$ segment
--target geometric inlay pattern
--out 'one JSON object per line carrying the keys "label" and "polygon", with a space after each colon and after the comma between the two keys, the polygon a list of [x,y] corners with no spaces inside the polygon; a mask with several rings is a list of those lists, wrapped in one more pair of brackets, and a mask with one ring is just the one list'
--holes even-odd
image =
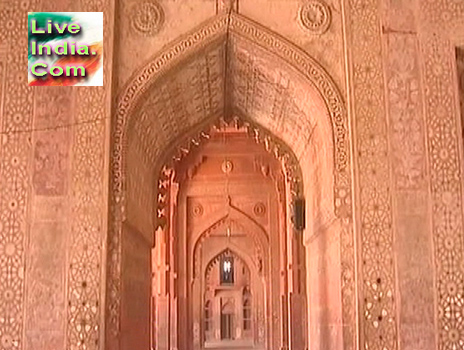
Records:
{"label": "geometric inlay pattern", "polygon": [[[24,68],[27,63],[23,59],[27,54],[27,24],[21,10],[12,4],[0,6],[0,112],[3,111],[0,129],[0,245],[0,349],[15,349],[24,347],[23,331],[24,323],[24,281],[25,253],[28,231],[27,217],[30,194],[30,175],[31,145],[29,141],[31,133],[26,131],[32,129],[34,90],[27,86],[27,78],[24,74]],[[25,0],[24,5],[25,9],[32,9],[35,5]],[[3,54],[5,47],[7,54]]]}
{"label": "geometric inlay pattern", "polygon": [[[15,349],[24,347],[24,293],[25,255],[29,227],[27,217],[30,195],[30,177],[31,149],[30,138],[33,119],[33,107],[34,90],[27,86],[27,77],[24,73],[24,67],[28,64],[23,60],[27,55],[27,37],[23,34],[27,32],[27,23],[24,19],[23,10],[12,3],[0,6],[0,111],[2,115],[0,129],[0,278],[0,349]],[[23,1],[24,10],[31,10],[36,6],[30,1]]]}
{"label": "geometric inlay pattern", "polygon": [[73,350],[95,350],[101,348],[102,306],[102,274],[103,248],[106,237],[104,233],[106,213],[104,197],[105,161],[105,150],[106,130],[109,117],[109,111],[108,94],[111,90],[107,87],[111,85],[111,55],[110,51],[112,36],[112,30],[110,26],[112,15],[112,0],[87,0],[81,2],[80,11],[101,11],[105,8],[104,17],[104,24],[105,50],[108,54],[105,60],[104,71],[104,87],[88,87],[84,89],[77,89],[76,113],[74,130],[71,188],[72,208],[72,218],[68,243],[67,274],[67,314],[66,349]]}
{"label": "geometric inlay pattern", "polygon": [[462,173],[461,168],[462,160],[459,155],[459,142],[462,142],[461,133],[457,126],[458,118],[454,94],[450,87],[454,85],[455,72],[451,60],[455,55],[450,53],[450,45],[443,38],[431,37],[424,46],[424,55],[427,59],[425,69],[427,112],[428,144],[430,174],[432,198],[432,219],[435,254],[436,282],[436,294],[439,336],[438,340],[439,348],[452,350],[464,348],[464,260],[462,200]]}
{"label": "geometric inlay pattern", "polygon": [[378,1],[364,1],[350,0],[349,5],[351,34],[353,39],[351,43],[354,95],[355,128],[360,198],[360,240],[361,260],[359,264],[362,287],[359,298],[362,321],[360,333],[362,349],[371,349],[394,350],[398,348],[395,292],[395,265],[393,251],[393,240],[390,179],[390,170],[388,160],[388,144],[387,125],[384,98],[384,85],[382,67],[382,51],[378,5]]}

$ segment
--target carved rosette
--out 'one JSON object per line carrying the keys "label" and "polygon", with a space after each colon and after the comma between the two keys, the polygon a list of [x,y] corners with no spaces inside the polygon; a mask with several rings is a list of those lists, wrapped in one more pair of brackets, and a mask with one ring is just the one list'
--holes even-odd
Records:
{"label": "carved rosette", "polygon": [[136,32],[140,33],[144,35],[151,36],[159,32],[164,22],[164,12],[160,4],[155,1],[144,1],[134,5],[131,12],[131,20],[132,26]]}
{"label": "carved rosette", "polygon": [[260,202],[257,202],[253,209],[254,214],[259,217],[263,217],[265,215],[266,211],[266,207],[264,203]]}
{"label": "carved rosette", "polygon": [[202,216],[204,209],[203,211],[203,206],[199,203],[198,203],[194,205],[192,209],[192,214],[195,218],[196,217]]}
{"label": "carved rosette", "polygon": [[224,161],[221,167],[222,171],[226,174],[229,174],[233,169],[233,162],[229,160],[225,160],[227,161]]}
{"label": "carved rosette", "polygon": [[330,25],[331,21],[331,13],[330,9],[327,4],[322,1],[318,0],[312,0],[301,6],[299,13],[299,19],[302,26],[312,34],[321,34],[325,33],[328,29]]}

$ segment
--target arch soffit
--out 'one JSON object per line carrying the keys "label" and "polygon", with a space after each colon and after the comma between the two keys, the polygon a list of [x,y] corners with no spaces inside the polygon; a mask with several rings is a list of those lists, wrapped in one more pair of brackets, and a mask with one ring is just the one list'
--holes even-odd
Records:
{"label": "arch soffit", "polygon": [[118,100],[115,126],[113,130],[114,147],[113,154],[113,189],[117,200],[123,198],[123,188],[124,174],[123,170],[124,142],[125,131],[129,117],[144,94],[152,84],[162,77],[173,67],[187,57],[191,56],[211,43],[225,38],[228,27],[233,35],[243,37],[281,58],[302,75],[318,90],[324,101],[331,117],[334,146],[335,213],[339,216],[350,216],[351,210],[350,196],[351,190],[348,126],[346,110],[341,96],[335,84],[326,71],[313,59],[306,53],[291,43],[256,23],[237,14],[221,15],[215,17],[200,28],[190,33],[158,55],[137,72],[124,88]]}

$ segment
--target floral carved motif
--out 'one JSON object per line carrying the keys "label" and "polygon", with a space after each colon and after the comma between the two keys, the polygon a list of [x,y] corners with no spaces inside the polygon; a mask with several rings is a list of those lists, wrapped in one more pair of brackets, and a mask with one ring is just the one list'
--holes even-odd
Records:
{"label": "floral carved motif", "polygon": [[423,117],[421,113],[422,107],[422,98],[420,90],[420,83],[417,58],[417,45],[415,37],[404,35],[396,35],[390,34],[387,40],[387,62],[388,66],[387,75],[388,102],[392,151],[395,163],[394,170],[396,186],[400,189],[416,188],[424,182],[425,170],[425,147]]}
{"label": "floral carved motif", "polygon": [[299,11],[299,18],[300,22],[304,28],[313,34],[321,34],[325,33],[328,29],[330,25],[331,21],[331,12],[329,6],[321,0],[312,0],[302,5]]}
{"label": "floral carved motif", "polygon": [[35,191],[38,195],[63,195],[66,189],[67,183],[68,160],[70,133],[69,128],[65,127],[70,124],[72,113],[68,112],[73,108],[73,94],[66,93],[62,90],[45,87],[37,92],[35,111],[35,128],[39,130],[36,134],[36,138],[34,142],[34,167],[32,179]]}
{"label": "floral carved motif", "polygon": [[161,28],[164,22],[164,10],[158,2],[152,0],[150,1],[144,1],[136,3],[133,7],[131,13],[131,20],[133,28],[138,32],[142,34],[151,36],[157,33]]}

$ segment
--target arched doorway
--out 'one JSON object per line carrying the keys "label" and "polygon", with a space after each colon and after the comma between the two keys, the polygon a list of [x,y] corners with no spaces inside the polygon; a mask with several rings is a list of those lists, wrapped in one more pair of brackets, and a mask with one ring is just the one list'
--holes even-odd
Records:
{"label": "arched doorway", "polygon": [[258,322],[256,315],[264,310],[252,310],[252,301],[264,297],[259,292],[262,288],[256,288],[256,283],[262,283],[241,258],[234,252],[227,249],[211,260],[206,267],[205,279],[202,284],[203,303],[205,311],[204,325],[202,339],[203,348],[217,348],[236,345],[248,348],[252,348],[259,344],[260,340],[257,336]]}
{"label": "arched doorway", "polygon": [[[159,239],[153,251],[154,281],[163,281],[160,289],[169,290],[166,297],[153,292],[153,331],[152,346],[160,348],[175,347],[185,349],[222,349],[226,347],[245,349],[272,349],[284,344],[293,344],[293,349],[307,347],[307,316],[305,259],[303,245],[302,229],[296,230],[291,221],[292,201],[303,193],[300,170],[297,165],[290,168],[288,157],[295,158],[282,148],[279,154],[273,154],[269,145],[256,139],[249,125],[236,118],[229,123],[224,121],[204,130],[205,139],[193,149],[163,169],[169,176],[161,180],[165,189],[158,194],[166,197],[166,206],[159,206],[166,211],[166,224],[159,229]],[[163,279],[167,265],[174,279]]]}
{"label": "arched doorway", "polygon": [[[106,342],[107,349],[148,349],[153,331],[150,327],[150,294],[154,289],[158,295],[160,309],[178,316],[177,306],[168,301],[178,279],[171,261],[166,260],[164,273],[153,280],[151,274],[158,267],[150,265],[152,245],[158,246],[178,240],[163,228],[167,225],[173,229],[178,221],[170,221],[169,208],[164,187],[173,170],[166,167],[166,154],[171,155],[177,150],[174,159],[181,159],[195,147],[203,136],[201,130],[222,118],[231,121],[235,115],[243,115],[258,128],[255,138],[265,143],[270,141],[265,132],[280,139],[290,148],[301,168],[302,180],[306,185],[304,189],[306,227],[303,233],[307,308],[289,307],[282,298],[279,302],[280,309],[295,312],[308,311],[308,327],[302,331],[309,337],[309,348],[314,349],[330,348],[335,349],[352,348],[356,341],[356,285],[354,279],[354,250],[355,242],[352,225],[351,170],[347,114],[342,99],[330,77],[313,59],[290,43],[266,29],[236,14],[219,15],[182,38],[155,57],[128,83],[119,100],[113,132],[113,162],[111,166],[111,209],[106,288],[107,303]],[[177,332],[167,331],[157,338],[157,342],[176,348]],[[285,349],[292,346],[285,330],[277,337],[278,347]],[[192,340],[197,333],[200,340],[200,325],[188,335]],[[174,317],[168,326],[172,330],[177,321]],[[279,153],[279,149],[270,144],[269,150]],[[168,191],[178,191],[179,187],[173,186]],[[180,296],[178,302],[186,302]]]}

